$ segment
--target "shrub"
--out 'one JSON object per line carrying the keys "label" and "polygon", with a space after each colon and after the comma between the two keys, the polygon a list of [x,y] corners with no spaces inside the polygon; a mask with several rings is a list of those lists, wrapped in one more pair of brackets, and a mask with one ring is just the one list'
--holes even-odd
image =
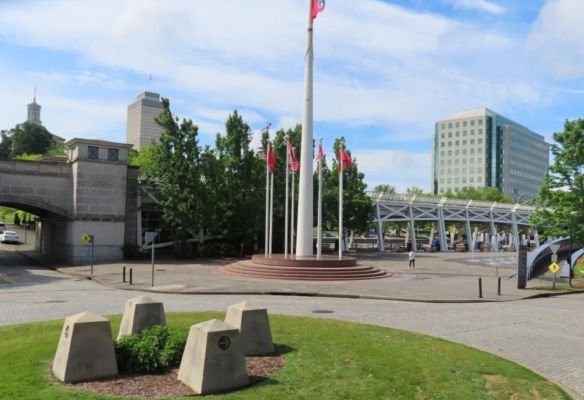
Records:
{"label": "shrub", "polygon": [[146,329],[137,335],[125,336],[115,342],[116,356],[119,372],[123,374],[148,373],[161,373],[173,367],[179,365],[186,342],[186,334],[172,331],[166,326],[158,325]]}

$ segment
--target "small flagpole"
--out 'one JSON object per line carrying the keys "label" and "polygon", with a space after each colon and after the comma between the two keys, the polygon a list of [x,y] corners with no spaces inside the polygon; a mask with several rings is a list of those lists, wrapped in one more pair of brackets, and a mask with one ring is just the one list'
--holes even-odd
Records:
{"label": "small flagpole", "polygon": [[[318,160],[318,203],[317,214],[318,212],[317,219],[317,259],[320,259],[322,255],[322,163],[324,155]],[[322,148],[322,137],[320,140],[320,145]]]}
{"label": "small flagpole", "polygon": [[295,245],[294,247],[295,239],[295,227],[294,223],[295,219],[295,174],[296,173],[292,172],[291,189],[291,221],[292,219],[291,226],[291,239],[290,252],[291,254],[295,254]]}
{"label": "small flagpole", "polygon": [[288,149],[289,145],[289,139],[287,135],[286,137],[285,162],[286,166],[285,181],[285,239],[284,243],[285,245],[284,254],[285,258],[288,258],[288,234],[289,220],[288,218],[289,200],[289,153]]}
{"label": "small flagpole", "polygon": [[[343,230],[343,158],[342,153],[339,153],[340,170],[339,183],[339,242],[339,259],[342,259],[343,249],[342,250]],[[341,152],[343,151],[343,147],[341,147]]]}
{"label": "small flagpole", "polygon": [[273,204],[274,182],[274,172],[271,173],[270,188],[270,214],[269,219],[270,223],[269,232],[269,257],[273,256],[272,255],[273,223]]}
{"label": "small flagpole", "polygon": [[266,189],[265,212],[265,257],[268,258],[269,248],[268,250],[269,244],[269,174],[269,169],[268,160],[270,149],[270,144],[268,141],[266,152]]}

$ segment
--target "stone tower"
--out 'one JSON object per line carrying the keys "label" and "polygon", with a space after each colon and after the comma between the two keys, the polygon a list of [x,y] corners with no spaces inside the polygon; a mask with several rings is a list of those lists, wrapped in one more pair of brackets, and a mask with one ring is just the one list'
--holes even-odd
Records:
{"label": "stone tower", "polygon": [[[36,101],[36,94],[33,98],[33,102],[27,105],[28,110],[27,115],[27,122],[35,123],[40,125],[42,124],[40,118],[41,107]],[[36,88],[35,91],[36,92]]]}

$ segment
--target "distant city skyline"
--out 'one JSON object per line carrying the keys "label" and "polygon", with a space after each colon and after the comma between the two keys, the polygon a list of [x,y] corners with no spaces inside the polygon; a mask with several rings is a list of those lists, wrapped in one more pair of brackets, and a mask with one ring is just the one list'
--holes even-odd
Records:
{"label": "distant city skyline", "polygon": [[[584,97],[584,25],[579,21],[584,12],[584,2],[577,0],[439,0],[431,2],[418,0],[330,0],[315,25],[315,137],[323,137],[330,158],[333,139],[343,135],[370,187],[383,183],[394,185],[400,191],[413,184],[431,192],[432,139],[435,120],[458,110],[488,107],[525,124],[551,142],[553,132],[562,130],[564,120],[581,117]],[[254,131],[257,144],[260,130],[270,121],[274,130],[292,127],[301,121],[307,0],[281,0],[276,7],[270,0],[185,1],[50,1],[26,0],[17,2],[0,2],[0,87],[4,88],[0,103],[0,129],[8,129],[26,120],[26,105],[32,102],[34,88],[38,86],[37,101],[42,107],[42,122],[51,132],[67,139],[77,137],[126,142],[127,107],[139,93],[150,90],[170,99],[173,112],[192,119],[200,128],[202,144],[213,143],[216,132],[223,132],[226,116],[236,108]]]}

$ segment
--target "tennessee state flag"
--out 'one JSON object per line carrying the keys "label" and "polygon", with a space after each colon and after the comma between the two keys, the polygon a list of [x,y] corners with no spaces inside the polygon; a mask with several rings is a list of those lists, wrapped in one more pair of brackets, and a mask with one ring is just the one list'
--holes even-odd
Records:
{"label": "tennessee state flag", "polygon": [[270,173],[274,173],[276,161],[275,154],[271,144],[268,144],[268,149],[266,158],[266,162],[269,174]]}
{"label": "tennessee state flag", "polygon": [[323,151],[322,144],[319,144],[317,156],[317,160],[320,162],[322,160],[324,153],[323,155]]}
{"label": "tennessee state flag", "polygon": [[293,147],[291,143],[289,142],[288,141],[287,148],[288,162],[289,166],[292,171],[296,172],[299,170],[300,166]]}
{"label": "tennessee state flag", "polygon": [[312,0],[312,5],[311,14],[312,20],[316,19],[317,15],[321,12],[324,11],[325,5],[325,0]]}
{"label": "tennessee state flag", "polygon": [[[347,152],[343,146],[339,152],[338,157],[339,163],[342,163],[343,167],[343,169],[347,169],[351,168],[352,164],[352,161],[350,156]],[[340,170],[340,165],[339,168]]]}

